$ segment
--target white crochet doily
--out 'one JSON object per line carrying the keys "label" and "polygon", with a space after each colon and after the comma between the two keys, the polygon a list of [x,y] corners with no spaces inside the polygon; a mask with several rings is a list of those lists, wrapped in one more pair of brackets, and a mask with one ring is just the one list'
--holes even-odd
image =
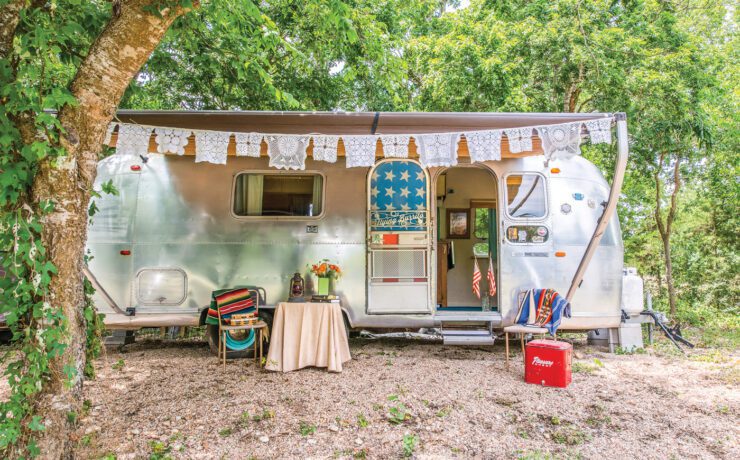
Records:
{"label": "white crochet doily", "polygon": [[138,125],[128,124],[123,124],[119,126],[119,130],[116,147],[117,153],[123,155],[147,155],[149,148],[149,144],[152,128]]}
{"label": "white crochet doily", "polygon": [[337,162],[337,152],[339,136],[335,135],[322,135],[318,136],[313,136],[313,148],[312,155],[314,160],[319,161],[323,161],[333,163]]}
{"label": "white crochet doily", "polygon": [[526,127],[528,128],[519,128],[505,129],[504,132],[506,134],[509,144],[509,151],[512,153],[518,153],[532,150],[532,128]]}
{"label": "white crochet doily", "polygon": [[380,136],[383,147],[384,157],[387,158],[408,158],[408,149],[411,136],[409,135],[382,135]]}
{"label": "white crochet doily", "polygon": [[194,162],[207,162],[215,164],[226,164],[228,147],[230,137],[231,133],[227,132],[207,131],[195,131],[196,158]]}
{"label": "white crochet doily", "polygon": [[547,159],[568,158],[574,155],[580,155],[581,125],[572,123],[538,127],[536,129],[541,141],[544,154]]}
{"label": "white crochet doily", "polygon": [[269,166],[283,169],[304,170],[305,168],[306,150],[311,136],[266,136],[268,146]]}
{"label": "white crochet doily", "polygon": [[457,145],[460,133],[446,133],[444,134],[427,134],[415,136],[419,146],[420,163],[425,167],[442,166],[452,166],[457,164]]}
{"label": "white crochet doily", "polygon": [[375,156],[377,145],[377,136],[373,135],[360,135],[356,136],[342,136],[346,155],[346,167],[371,167],[375,162]]}
{"label": "white crochet doily", "polygon": [[236,155],[238,156],[259,157],[261,152],[261,146],[263,135],[258,133],[235,133],[236,151]]}
{"label": "white crochet doily", "polygon": [[185,151],[185,147],[189,141],[190,131],[166,128],[155,128],[155,141],[158,145],[157,151],[160,153],[174,153],[180,155],[184,155]]}
{"label": "white crochet doily", "polygon": [[592,120],[584,122],[589,133],[592,144],[607,143],[611,143],[611,126],[612,118],[604,118],[602,119]]}
{"label": "white crochet doily", "polygon": [[501,159],[501,141],[502,133],[498,130],[492,130],[488,131],[464,132],[470,156],[472,162],[496,161]]}

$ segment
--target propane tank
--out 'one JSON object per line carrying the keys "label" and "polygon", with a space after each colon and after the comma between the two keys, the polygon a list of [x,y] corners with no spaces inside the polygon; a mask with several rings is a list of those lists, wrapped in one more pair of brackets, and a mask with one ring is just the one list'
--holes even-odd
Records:
{"label": "propane tank", "polygon": [[644,298],[643,294],[644,284],[642,279],[637,273],[637,269],[633,267],[625,267],[623,270],[623,279],[622,292],[621,307],[624,312],[631,316],[638,316],[644,309]]}

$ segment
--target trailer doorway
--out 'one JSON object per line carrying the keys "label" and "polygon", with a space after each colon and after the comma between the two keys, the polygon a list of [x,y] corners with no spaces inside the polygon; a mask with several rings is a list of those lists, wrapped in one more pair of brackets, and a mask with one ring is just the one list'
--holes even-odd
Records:
{"label": "trailer doorway", "polygon": [[[437,223],[436,236],[436,305],[438,313],[470,313],[499,311],[498,294],[489,295],[488,269],[492,262],[494,283],[498,278],[498,185],[495,175],[487,168],[473,165],[450,167],[437,176],[435,187]],[[480,269],[480,299],[472,290],[475,263]]]}

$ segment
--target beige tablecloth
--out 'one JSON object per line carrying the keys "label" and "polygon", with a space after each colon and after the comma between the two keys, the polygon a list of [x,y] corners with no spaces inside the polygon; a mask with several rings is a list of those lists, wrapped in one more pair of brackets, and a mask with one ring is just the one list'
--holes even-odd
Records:
{"label": "beige tablecloth", "polygon": [[332,372],[341,372],[343,363],[351,359],[343,317],[339,304],[333,303],[280,303],[275,310],[270,341],[270,346],[265,366],[267,370],[288,372],[310,366],[323,367]]}

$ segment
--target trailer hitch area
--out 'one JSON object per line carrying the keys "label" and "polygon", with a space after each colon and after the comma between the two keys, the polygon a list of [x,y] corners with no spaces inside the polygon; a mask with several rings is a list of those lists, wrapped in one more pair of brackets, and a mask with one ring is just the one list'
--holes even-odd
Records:
{"label": "trailer hitch area", "polygon": [[654,322],[677,348],[685,354],[686,352],[679,344],[679,342],[691,348],[696,346],[690,342],[681,335],[680,326],[676,326],[672,328],[668,327],[666,323],[667,319],[662,313],[650,310],[644,310],[641,314],[649,316],[653,319]]}

